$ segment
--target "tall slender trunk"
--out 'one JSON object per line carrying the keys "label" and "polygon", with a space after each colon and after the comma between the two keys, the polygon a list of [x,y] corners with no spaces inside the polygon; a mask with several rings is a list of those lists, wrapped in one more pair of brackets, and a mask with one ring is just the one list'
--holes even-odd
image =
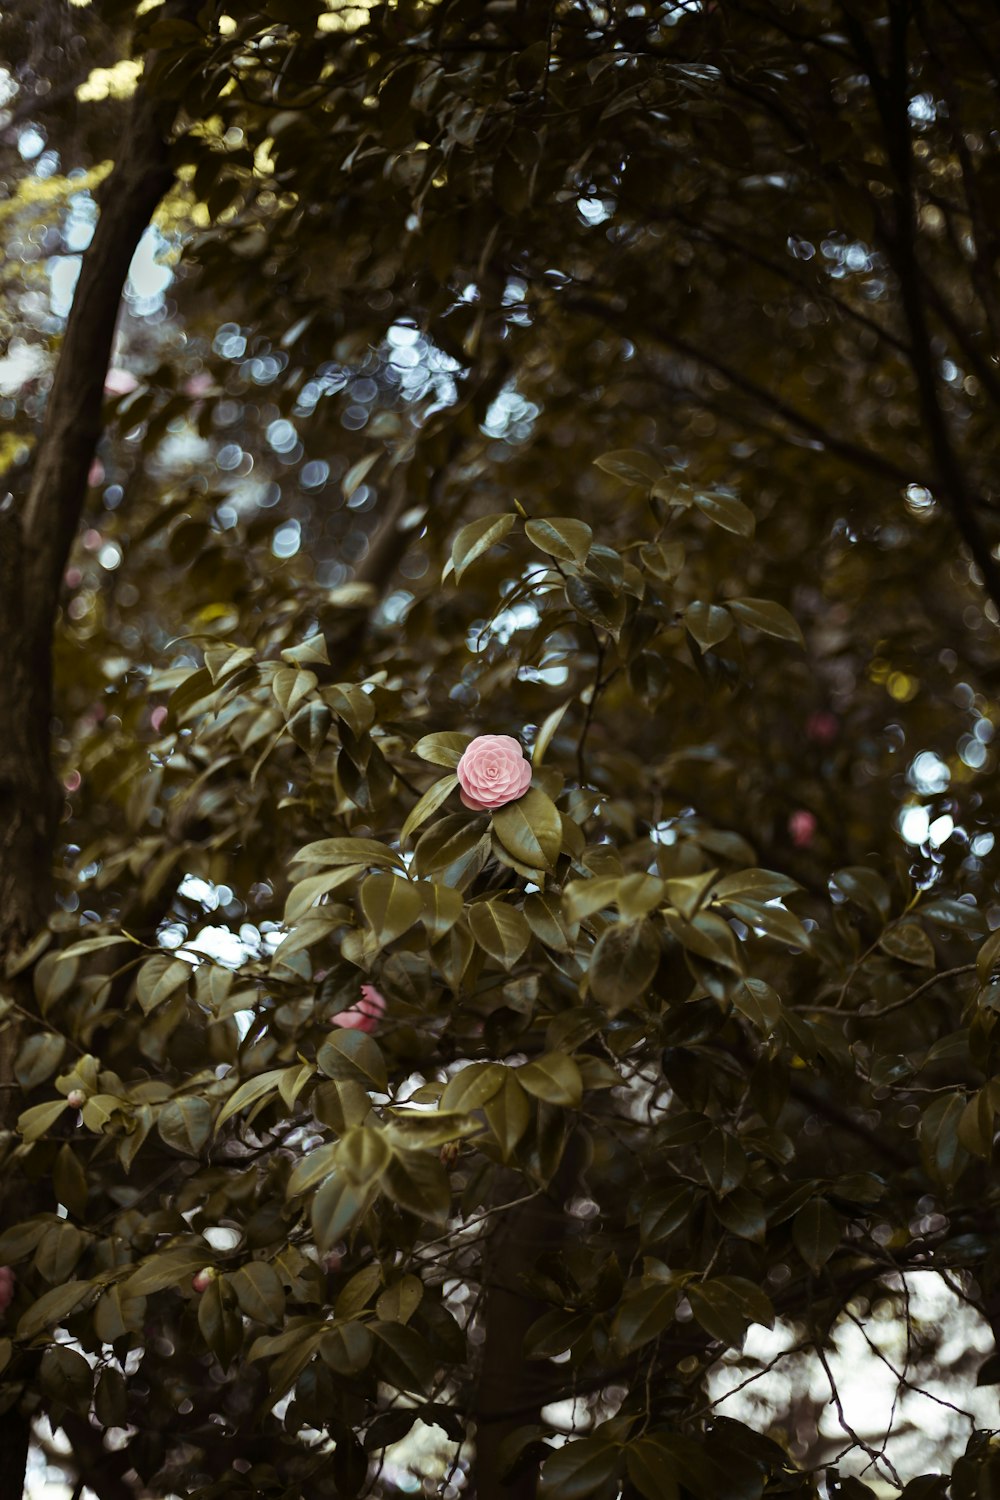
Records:
{"label": "tall slender trunk", "polygon": [[542,1407],[564,1394],[565,1372],[546,1361],[525,1360],[523,1343],[530,1326],[551,1307],[532,1293],[525,1278],[542,1257],[560,1249],[566,1236],[567,1222],[564,1205],[579,1178],[584,1152],[579,1138],[571,1137],[547,1190],[499,1215],[491,1235],[485,1259],[485,1335],[473,1413],[476,1422],[475,1465],[472,1492],[476,1500],[534,1500],[538,1482],[537,1464],[530,1463],[503,1482],[505,1443],[518,1428],[539,1424]]}
{"label": "tall slender trunk", "polygon": [[[149,97],[140,86],[133,104],[120,155],[102,196],[100,219],[83,264],[50,395],[25,503],[0,511],[0,972],[43,926],[52,907],[54,858],[60,802],[51,766],[52,642],[63,572],[84,503],[89,468],[100,432],[103,389],[125,279],[138,241],[172,179],[167,141],[175,106]],[[17,1403],[0,1417],[0,1500],[21,1500],[30,1435],[31,1416]],[[11,1018],[0,1032],[0,1160],[6,1154],[20,1108],[14,1068],[27,1020]],[[23,1187],[9,1164],[0,1171],[0,1230],[24,1213]],[[5,988],[28,1015],[34,1003],[28,974],[7,979]]]}

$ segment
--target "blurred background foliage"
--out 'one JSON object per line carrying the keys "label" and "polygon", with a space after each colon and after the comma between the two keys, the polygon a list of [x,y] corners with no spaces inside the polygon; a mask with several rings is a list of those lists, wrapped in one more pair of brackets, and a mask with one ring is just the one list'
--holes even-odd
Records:
{"label": "blurred background foliage", "polygon": [[[78,275],[142,95],[168,118],[172,182],[133,258],[104,389],[102,424],[54,627],[53,759],[62,790],[52,923],[10,972],[2,1024],[17,1029],[15,1128],[6,1133],[3,1259],[19,1278],[0,1342],[0,1403],[29,1421],[75,1485],[105,1496],[511,1494],[558,1500],[598,1496],[989,1496],[997,1482],[994,1329],[1000,1326],[995,1177],[996,681],[1000,21],[990,3],[826,0],[447,0],[146,3],[15,0],[1,11],[0,493],[16,512],[27,490]],[[523,828],[461,812],[450,787],[410,814],[472,734],[520,735],[537,768]],[[835,1364],[857,1329],[881,1350],[897,1399],[879,1430],[844,1409]],[[365,979],[389,1000],[375,1039],[329,1028]],[[933,1384],[953,1415],[939,1432],[913,1412],[916,1388]],[[729,1370],[764,1375],[745,1400],[714,1408]],[[202,1295],[189,1282],[206,1262],[222,1273]]]}

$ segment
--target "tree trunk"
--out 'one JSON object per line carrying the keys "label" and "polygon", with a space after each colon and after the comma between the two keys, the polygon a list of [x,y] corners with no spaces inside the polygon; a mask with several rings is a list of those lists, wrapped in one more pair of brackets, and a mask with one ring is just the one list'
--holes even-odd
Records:
{"label": "tree trunk", "polygon": [[542,1256],[559,1250],[566,1233],[565,1200],[572,1194],[583,1163],[584,1149],[578,1137],[571,1137],[548,1188],[533,1198],[498,1215],[485,1255],[485,1337],[474,1405],[476,1455],[472,1493],[476,1500],[534,1500],[538,1482],[537,1463],[529,1463],[505,1482],[501,1479],[505,1457],[502,1445],[519,1428],[538,1424],[542,1407],[565,1394],[565,1375],[546,1360],[530,1361],[523,1356],[525,1335],[537,1319],[550,1310],[550,1305],[530,1293],[524,1275],[534,1269]]}
{"label": "tree trunk", "polygon": [[[25,505],[0,511],[0,965],[9,971],[11,961],[43,926],[52,908],[54,856],[61,800],[51,766],[52,640],[63,572],[85,499],[89,468],[100,432],[103,389],[124,282],[138,241],[172,178],[167,140],[175,106],[152,99],[139,87],[121,153],[104,191],[98,227],[84,260],[49,399]],[[16,1405],[0,1417],[0,1500],[21,1500],[30,1434],[31,1416]],[[20,1104],[14,1069],[25,1021],[15,1013],[0,1033],[0,1159],[9,1157]],[[24,1216],[23,1188],[6,1160],[0,1171],[0,1229]],[[33,1012],[30,972],[7,981],[6,989],[23,1013]]]}

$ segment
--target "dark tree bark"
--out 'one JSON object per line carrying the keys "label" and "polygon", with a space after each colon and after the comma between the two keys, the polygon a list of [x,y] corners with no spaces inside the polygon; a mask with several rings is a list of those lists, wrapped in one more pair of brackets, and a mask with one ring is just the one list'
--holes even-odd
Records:
{"label": "dark tree bark", "polygon": [[[83,262],[36,453],[29,491],[21,508],[10,501],[0,516],[0,951],[0,961],[9,972],[12,960],[44,925],[52,906],[53,866],[60,802],[51,766],[52,640],[63,572],[85,500],[88,471],[100,432],[103,389],[124,284],[137,243],[172,179],[168,141],[175,105],[154,99],[140,86],[135,98],[120,155],[103,193],[98,227]],[[15,1407],[0,1417],[0,1500],[21,1500],[31,1418]],[[22,1028],[12,1021],[0,1035],[0,1147],[8,1143],[19,1111],[14,1069]],[[15,1174],[6,1168],[0,1181],[0,1228],[23,1212],[24,1202]],[[24,975],[14,978],[15,998],[26,1011],[33,1005],[29,979]]]}

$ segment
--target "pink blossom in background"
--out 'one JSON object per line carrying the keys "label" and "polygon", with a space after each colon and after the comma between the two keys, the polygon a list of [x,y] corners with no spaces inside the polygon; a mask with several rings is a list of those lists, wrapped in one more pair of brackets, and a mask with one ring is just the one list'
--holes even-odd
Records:
{"label": "pink blossom in background", "polygon": [[0,1317],[4,1314],[7,1308],[13,1300],[15,1283],[15,1274],[11,1267],[5,1266],[0,1266]]}
{"label": "pink blossom in background", "polygon": [[129,394],[137,388],[139,383],[137,378],[130,372],[118,367],[111,367],[106,374],[104,384],[104,391],[106,395],[121,396]]}
{"label": "pink blossom in background", "polygon": [[788,830],[794,845],[798,848],[808,848],[813,843],[817,829],[817,821],[815,817],[810,811],[803,809],[797,809],[790,816],[788,822]]}
{"label": "pink blossom in background", "polygon": [[806,722],[806,734],[809,739],[816,743],[824,745],[830,744],[837,738],[839,731],[839,721],[836,715],[828,710],[820,710],[811,714]]}
{"label": "pink blossom in background", "polygon": [[169,711],[165,705],[160,705],[153,709],[150,715],[150,721],[152,729],[156,732],[158,732],[166,719]]}
{"label": "pink blossom in background", "polygon": [[474,739],[466,749],[458,763],[457,770],[461,800],[466,807],[479,812],[499,808],[524,795],[531,782],[532,768],[517,740],[507,735],[483,735]]}
{"label": "pink blossom in background", "polygon": [[215,381],[208,371],[202,371],[194,374],[188,378],[183,387],[184,393],[193,399],[197,399],[206,395],[214,387]]}
{"label": "pink blossom in background", "polygon": [[358,1030],[367,1033],[373,1033],[386,1010],[386,1001],[377,989],[369,984],[361,984],[361,998],[356,1005],[331,1017],[331,1024],[342,1028]]}
{"label": "pink blossom in background", "polygon": [[95,487],[103,483],[106,476],[105,468],[102,462],[99,458],[94,458],[91,464],[88,474],[88,487]]}

